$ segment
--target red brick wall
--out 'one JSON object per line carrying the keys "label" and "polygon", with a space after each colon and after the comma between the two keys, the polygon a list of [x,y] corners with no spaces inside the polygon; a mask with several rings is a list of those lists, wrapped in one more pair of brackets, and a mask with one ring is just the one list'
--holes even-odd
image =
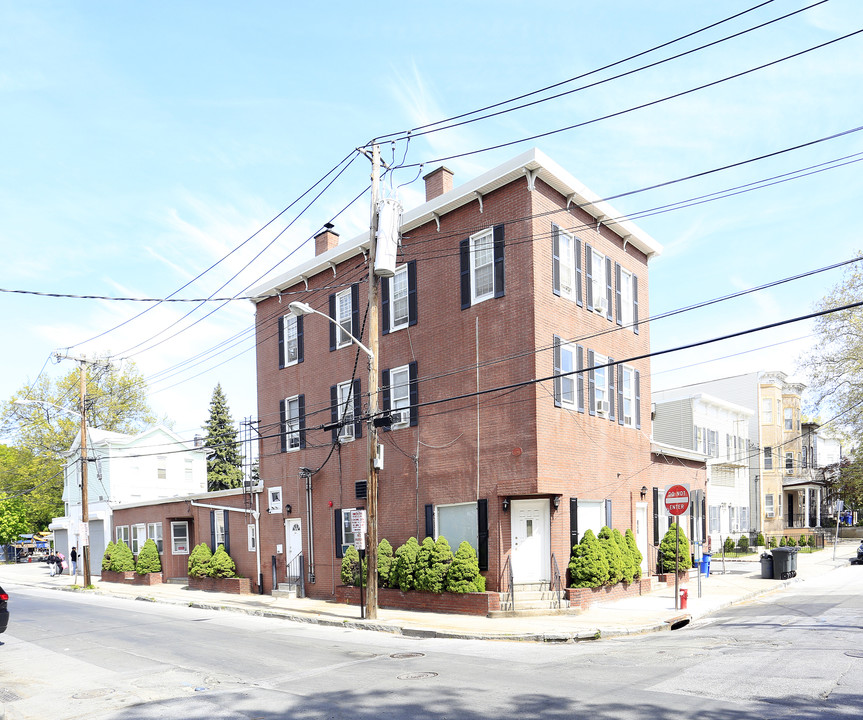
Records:
{"label": "red brick wall", "polygon": [[[405,593],[397,589],[381,588],[379,592],[379,606],[385,608],[487,616],[492,610],[500,610],[499,593],[445,593],[439,594],[426,592],[410,591]],[[335,597],[338,602],[359,605],[360,596],[359,588],[340,585],[336,587]]]}

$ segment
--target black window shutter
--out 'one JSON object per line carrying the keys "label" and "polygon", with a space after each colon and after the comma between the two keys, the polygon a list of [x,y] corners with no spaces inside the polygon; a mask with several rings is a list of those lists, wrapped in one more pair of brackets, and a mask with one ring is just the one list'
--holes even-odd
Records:
{"label": "black window shutter", "polygon": [[695,527],[695,504],[696,506],[695,497],[698,491],[694,491],[690,496],[689,517],[689,530],[688,528],[690,546],[694,545],[695,537],[694,531]]}
{"label": "black window shutter", "polygon": [[493,230],[494,256],[494,297],[501,297],[505,295],[504,248],[505,242],[505,226],[501,224],[495,226]]}
{"label": "black window shutter", "polygon": [[606,369],[606,376],[608,380],[609,412],[609,420],[613,422],[615,419],[615,366],[612,364],[614,359],[609,357],[607,360],[608,367]]}
{"label": "black window shutter", "polygon": [[480,571],[487,571],[489,567],[488,556],[489,549],[488,508],[488,499],[478,499],[477,504],[478,549],[478,562]]}
{"label": "black window shutter", "polygon": [[707,514],[706,497],[704,492],[701,493],[700,512],[701,513],[702,535],[701,535],[703,542],[707,537]]}
{"label": "black window shutter", "polygon": [[639,332],[639,327],[638,320],[639,316],[638,303],[638,289],[637,276],[633,275],[632,278],[632,292],[633,314],[633,332],[637,335]]}
{"label": "black window shutter", "polygon": [[379,286],[381,301],[381,317],[380,321],[381,333],[385,335],[390,332],[390,278],[382,278]]}
{"label": "black window shutter", "polygon": [[605,499],[605,525],[610,528],[613,528],[612,499]]}
{"label": "black window shutter", "polygon": [[417,273],[416,270],[416,260],[410,260],[407,265],[408,287],[408,299],[409,321],[409,326],[416,325],[418,317]]}
{"label": "black window shutter", "polygon": [[280,401],[280,434],[281,452],[287,452],[287,403],[284,399]]}
{"label": "black window shutter", "polygon": [[640,374],[637,370],[634,372],[635,392],[635,406],[634,410],[635,414],[635,427],[640,430],[641,424],[640,417],[641,413],[640,406]]}
{"label": "black window shutter", "polygon": [[297,362],[300,363],[304,361],[304,317],[302,316],[296,317],[297,345]]}
{"label": "black window shutter", "polygon": [[463,310],[471,307],[471,288],[470,265],[470,243],[469,239],[465,239],[460,242],[460,276],[461,308]]}
{"label": "black window shutter", "polygon": [[334,509],[335,547],[335,554],[337,558],[343,558],[342,545],[343,541],[341,508]]}
{"label": "black window shutter", "polygon": [[579,371],[576,376],[577,398],[577,411],[583,413],[584,411],[584,373],[582,372],[584,368],[584,354],[582,345],[576,345],[576,369]]}
{"label": "black window shutter", "polygon": [[661,538],[660,539],[659,518],[659,488],[653,486],[652,490],[653,500],[653,544],[658,548]]}
{"label": "black window shutter", "polygon": [[410,419],[410,426],[418,426],[418,420],[419,403],[418,398],[418,369],[417,362],[415,361],[409,363],[409,399],[410,407],[409,411]]}
{"label": "black window shutter", "polygon": [[351,332],[356,338],[361,340],[360,335],[360,314],[359,291],[359,283],[354,283],[351,287]]}
{"label": "black window shutter", "polygon": [[553,335],[553,373],[555,377],[553,384],[554,403],[555,407],[562,407],[562,378],[559,377],[561,370],[561,350],[560,346],[561,342],[559,336]]}
{"label": "black window shutter", "polygon": [[595,405],[595,386],[594,363],[594,350],[588,350],[588,411],[589,415],[593,416],[596,414]]}
{"label": "black window shutter", "polygon": [[215,552],[217,548],[216,543],[216,529],[215,514],[215,510],[211,510],[210,513],[211,537],[211,547],[213,552]]}
{"label": "black window shutter", "polygon": [[305,407],[305,397],[303,393],[298,396],[299,432],[299,447],[304,450],[306,446],[306,438]]}
{"label": "black window shutter", "polygon": [[613,320],[614,302],[614,294],[612,270],[612,262],[610,258],[606,257],[605,260],[606,270],[605,274],[606,282],[606,289],[607,309],[606,316],[609,321]]}
{"label": "black window shutter", "polygon": [[361,418],[362,412],[362,399],[360,394],[361,390],[360,385],[360,379],[358,378],[353,381],[352,397],[354,412],[354,436],[356,440],[362,437],[362,431],[363,423]]}
{"label": "black window shutter", "polygon": [[330,351],[334,351],[336,349],[337,327],[336,306],[336,297],[334,293],[329,296],[329,317],[333,319],[335,322],[328,322],[329,329]]}
{"label": "black window shutter", "polygon": [[285,356],[284,333],[285,318],[288,316],[280,316],[278,323],[278,340],[279,362],[279,367],[280,369],[285,367]]}
{"label": "black window shutter", "polygon": [[225,552],[230,556],[230,525],[229,521],[230,513],[229,511],[222,511],[223,515],[224,533],[224,544]]}
{"label": "black window shutter", "polygon": [[553,294],[560,296],[561,292],[560,287],[560,273],[559,230],[557,225],[552,224],[551,228],[552,240],[552,268]]}
{"label": "black window shutter", "polygon": [[[382,411],[387,414],[391,409],[390,369],[382,370],[381,386],[382,398]],[[391,426],[383,426],[379,429],[386,432],[391,430]]]}
{"label": "black window shutter", "polygon": [[571,548],[579,544],[578,519],[578,502],[577,498],[570,498],[570,546]]}
{"label": "black window shutter", "polygon": [[616,369],[617,375],[617,386],[618,408],[618,423],[623,426],[624,423],[624,418],[623,385],[623,365],[618,365]]}
{"label": "black window shutter", "polygon": [[338,442],[339,434],[339,429],[336,425],[339,421],[341,413],[340,414],[338,391],[338,385],[331,386],[331,421],[334,426],[332,432],[332,443]]}
{"label": "black window shutter", "polygon": [[582,253],[582,244],[580,239],[576,238],[575,241],[575,254],[576,276],[576,302],[578,306],[583,306],[583,286]]}
{"label": "black window shutter", "polygon": [[620,264],[615,261],[615,303],[616,325],[622,325],[622,289],[621,285],[622,279],[622,273]]}
{"label": "black window shutter", "polygon": [[593,300],[592,275],[592,249],[589,244],[585,243],[585,267],[586,289],[586,309],[591,311],[594,309]]}
{"label": "black window shutter", "polygon": [[434,508],[433,504],[425,504],[425,536],[428,537],[435,538],[434,523]]}

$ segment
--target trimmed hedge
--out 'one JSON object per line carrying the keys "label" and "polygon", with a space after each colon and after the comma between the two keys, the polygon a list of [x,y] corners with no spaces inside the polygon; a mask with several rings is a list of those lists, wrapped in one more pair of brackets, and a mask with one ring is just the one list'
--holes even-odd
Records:
{"label": "trimmed hedge", "polygon": [[101,567],[103,571],[111,571],[111,556],[115,549],[115,544],[113,541],[109,541],[105,549],[102,560]]}
{"label": "trimmed hedge", "polygon": [[679,531],[679,547],[677,555],[677,566],[675,562],[676,531],[677,524],[673,524],[668,530],[660,543],[659,554],[659,562],[664,572],[674,572],[676,566],[680,571],[689,570],[692,566],[692,562],[689,542],[682,527]]}
{"label": "trimmed hedge", "polygon": [[568,568],[570,575],[572,587],[583,588],[597,587],[601,585],[607,584],[610,576],[607,556],[592,530],[588,529],[584,534],[579,544],[574,546]]}
{"label": "trimmed hedge", "polygon": [[110,556],[110,570],[118,572],[134,571],[135,567],[134,558],[131,549],[127,546],[123,540],[119,540],[116,544]]}
{"label": "trimmed hedge", "polygon": [[208,564],[208,576],[215,578],[230,578],[237,577],[236,572],[236,566],[233,560],[225,550],[224,546],[220,544],[210,560]]}
{"label": "trimmed hedge", "polygon": [[204,543],[200,543],[194,548],[190,554],[188,562],[188,575],[191,577],[198,577],[200,578],[209,576],[209,563],[212,557],[212,552],[208,546]]}
{"label": "trimmed hedge", "polygon": [[142,575],[161,572],[162,568],[158,551],[155,541],[150,537],[144,544],[138,556],[135,570],[137,574]]}

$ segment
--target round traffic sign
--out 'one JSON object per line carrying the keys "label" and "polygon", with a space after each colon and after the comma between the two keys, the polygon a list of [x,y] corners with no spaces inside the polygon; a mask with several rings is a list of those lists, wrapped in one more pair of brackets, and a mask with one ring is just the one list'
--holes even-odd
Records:
{"label": "round traffic sign", "polygon": [[689,507],[690,499],[689,492],[683,485],[674,485],[667,490],[665,496],[665,506],[669,513],[675,516],[684,514]]}

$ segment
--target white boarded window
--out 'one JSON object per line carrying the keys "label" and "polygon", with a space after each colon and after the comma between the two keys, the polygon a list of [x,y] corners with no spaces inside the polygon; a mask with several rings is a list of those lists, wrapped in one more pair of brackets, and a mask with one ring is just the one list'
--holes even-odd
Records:
{"label": "white boarded window", "polygon": [[448,542],[455,552],[462,541],[467,541],[478,552],[478,545],[477,504],[474,502],[448,505],[440,505],[436,507],[436,529],[437,537],[444,537]]}

